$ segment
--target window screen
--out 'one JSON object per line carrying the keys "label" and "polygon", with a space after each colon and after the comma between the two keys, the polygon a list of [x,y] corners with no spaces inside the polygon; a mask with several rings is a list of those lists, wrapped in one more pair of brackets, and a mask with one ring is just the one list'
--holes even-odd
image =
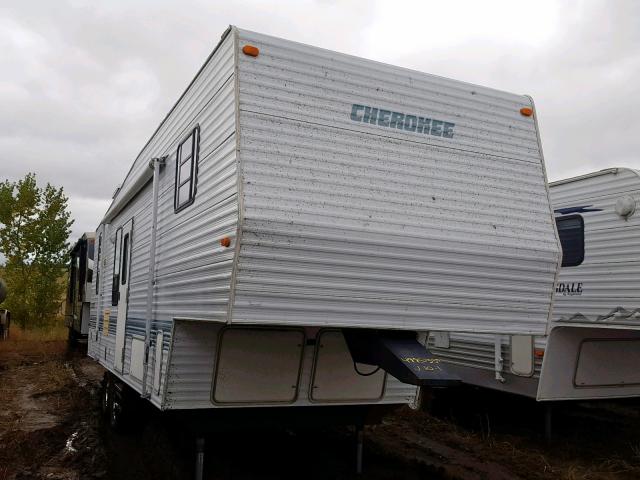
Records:
{"label": "window screen", "polygon": [[125,285],[127,281],[128,270],[129,248],[129,234],[127,233],[124,237],[123,241],[122,254],[121,282],[122,285]]}
{"label": "window screen", "polygon": [[117,306],[119,302],[120,267],[120,259],[122,239],[122,228],[119,228],[116,232],[114,248],[114,265],[113,269],[112,292],[112,306]]}
{"label": "window screen", "polygon": [[580,265],[584,259],[584,225],[583,218],[579,215],[572,215],[563,217],[556,218],[556,222],[563,253],[562,267],[571,267]]}
{"label": "window screen", "polygon": [[192,204],[195,198],[196,191],[199,143],[199,127],[196,127],[187,138],[180,143],[177,150],[176,159],[175,189],[174,194],[174,205],[175,213]]}

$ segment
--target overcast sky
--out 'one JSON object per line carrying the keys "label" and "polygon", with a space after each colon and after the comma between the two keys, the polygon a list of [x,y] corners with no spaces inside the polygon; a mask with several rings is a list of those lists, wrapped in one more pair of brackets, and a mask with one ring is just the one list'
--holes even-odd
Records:
{"label": "overcast sky", "polygon": [[553,180],[612,166],[640,166],[640,1],[445,1],[340,1],[324,0],[191,2],[143,1],[22,1],[0,3],[0,178],[18,179],[30,171],[37,173],[39,181],[65,186],[75,221],[74,238],[84,231],[93,231],[136,155],[198,70],[229,24],[281,37],[447,77],[532,96],[536,104],[549,178]]}

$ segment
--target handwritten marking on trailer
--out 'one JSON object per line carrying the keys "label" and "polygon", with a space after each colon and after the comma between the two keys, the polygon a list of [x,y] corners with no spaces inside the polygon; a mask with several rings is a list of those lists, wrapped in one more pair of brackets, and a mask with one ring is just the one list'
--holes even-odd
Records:
{"label": "handwritten marking on trailer", "polygon": [[[405,363],[420,364],[414,366],[414,371],[441,371],[442,369],[438,364],[440,363],[440,359],[436,358],[420,357],[407,357],[402,359]],[[426,363],[427,365],[423,365]]]}
{"label": "handwritten marking on trailer", "polygon": [[455,124],[448,122],[416,115],[408,114],[353,103],[350,117],[352,121],[366,123],[379,126],[447,138],[453,138]]}

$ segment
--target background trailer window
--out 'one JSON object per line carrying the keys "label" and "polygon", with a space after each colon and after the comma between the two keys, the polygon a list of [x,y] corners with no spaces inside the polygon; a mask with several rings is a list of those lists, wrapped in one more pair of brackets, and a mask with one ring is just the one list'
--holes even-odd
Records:
{"label": "background trailer window", "polygon": [[562,267],[571,267],[580,265],[584,259],[584,222],[582,216],[578,215],[573,215],[557,218],[556,219],[557,228],[562,248],[563,255],[562,262]]}

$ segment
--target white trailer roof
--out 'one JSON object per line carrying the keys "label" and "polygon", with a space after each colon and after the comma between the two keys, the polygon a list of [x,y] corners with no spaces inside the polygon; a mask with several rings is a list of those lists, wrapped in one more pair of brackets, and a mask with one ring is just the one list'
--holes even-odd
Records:
{"label": "white trailer roof", "polygon": [[572,177],[551,182],[549,184],[550,187],[555,187],[566,184],[571,183],[577,182],[597,177],[612,175],[616,175],[619,173],[627,173],[633,175],[640,176],[640,172],[638,170],[622,167],[614,167],[612,168],[603,169],[598,171]]}

